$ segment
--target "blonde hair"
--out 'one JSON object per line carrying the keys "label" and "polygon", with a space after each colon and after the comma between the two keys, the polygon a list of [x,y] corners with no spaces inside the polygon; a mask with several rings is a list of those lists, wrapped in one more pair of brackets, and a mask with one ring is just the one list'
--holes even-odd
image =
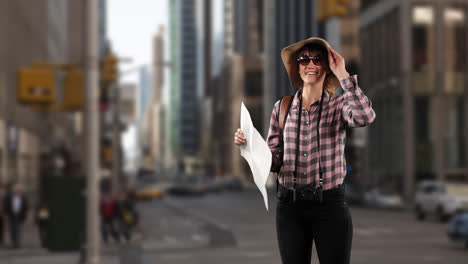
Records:
{"label": "blonde hair", "polygon": [[340,83],[336,84],[336,78],[332,72],[331,72],[325,77],[324,84],[325,90],[331,95],[335,95],[336,93],[336,89],[338,88],[339,84]]}

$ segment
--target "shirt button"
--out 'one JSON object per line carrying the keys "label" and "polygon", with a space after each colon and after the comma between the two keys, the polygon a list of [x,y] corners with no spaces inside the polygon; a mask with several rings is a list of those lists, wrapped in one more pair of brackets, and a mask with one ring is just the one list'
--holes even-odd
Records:
{"label": "shirt button", "polygon": [[307,122],[306,120],[306,124],[309,124],[308,120]]}
{"label": "shirt button", "polygon": [[305,156],[307,156],[306,152],[304,155]]}
{"label": "shirt button", "polygon": [[307,139],[307,137],[304,138]]}
{"label": "shirt button", "polygon": [[303,174],[306,175],[306,173]]}

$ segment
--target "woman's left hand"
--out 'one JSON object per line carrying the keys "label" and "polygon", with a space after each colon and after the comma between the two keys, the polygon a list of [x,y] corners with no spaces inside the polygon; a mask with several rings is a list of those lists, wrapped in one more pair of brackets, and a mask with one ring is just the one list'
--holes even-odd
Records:
{"label": "woman's left hand", "polygon": [[340,81],[341,80],[348,78],[350,76],[345,67],[345,61],[343,57],[330,47],[330,51],[329,60],[330,69]]}

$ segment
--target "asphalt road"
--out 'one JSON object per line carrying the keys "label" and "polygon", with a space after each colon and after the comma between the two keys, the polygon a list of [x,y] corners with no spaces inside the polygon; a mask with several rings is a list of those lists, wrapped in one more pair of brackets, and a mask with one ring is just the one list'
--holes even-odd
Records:
{"label": "asphalt road", "polygon": [[[139,207],[143,216],[141,226],[143,237],[141,242],[131,254],[140,258],[138,262],[163,264],[176,263],[223,263],[264,264],[280,263],[275,230],[275,200],[270,196],[269,211],[266,211],[261,195],[257,190],[252,188],[241,192],[224,192],[195,198],[167,197],[162,200],[140,203]],[[411,212],[401,211],[388,211],[375,209],[351,207],[354,228],[353,247],[351,258],[352,263],[377,263],[381,264],[408,263],[438,263],[463,264],[468,263],[468,250],[463,245],[450,242],[445,233],[445,225],[431,219],[419,223]],[[128,251],[122,250],[121,264],[125,264],[124,259]],[[312,263],[318,263],[315,251]]]}

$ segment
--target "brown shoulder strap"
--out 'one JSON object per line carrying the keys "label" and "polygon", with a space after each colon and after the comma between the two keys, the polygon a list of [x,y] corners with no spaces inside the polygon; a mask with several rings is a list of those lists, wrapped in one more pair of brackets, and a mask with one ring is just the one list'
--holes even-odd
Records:
{"label": "brown shoulder strap", "polygon": [[289,111],[293,97],[294,96],[284,96],[281,101],[280,109],[279,122],[279,126],[281,133],[283,132],[285,123],[286,121],[287,115]]}

